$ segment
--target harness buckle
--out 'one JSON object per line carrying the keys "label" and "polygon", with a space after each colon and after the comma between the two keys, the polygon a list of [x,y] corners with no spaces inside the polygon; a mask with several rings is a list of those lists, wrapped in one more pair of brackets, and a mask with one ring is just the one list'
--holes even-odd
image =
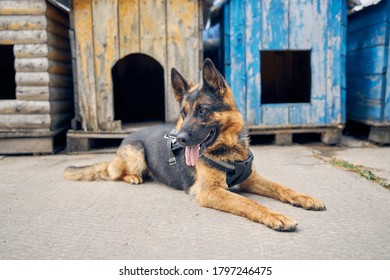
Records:
{"label": "harness buckle", "polygon": [[164,135],[164,138],[167,139],[167,145],[168,149],[169,157],[168,161],[170,166],[177,164],[176,158],[174,153],[172,152],[176,149],[177,143],[176,137],[177,135],[177,131],[174,129],[168,133]]}

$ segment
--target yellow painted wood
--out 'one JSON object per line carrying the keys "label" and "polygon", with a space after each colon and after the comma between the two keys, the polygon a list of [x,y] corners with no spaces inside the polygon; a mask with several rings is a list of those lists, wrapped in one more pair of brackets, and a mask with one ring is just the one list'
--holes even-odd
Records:
{"label": "yellow painted wood", "polygon": [[166,72],[166,8],[165,1],[163,0],[154,1],[140,0],[140,10],[142,14],[140,17],[140,52],[147,55],[151,56],[159,62],[163,66]]}
{"label": "yellow painted wood", "polygon": [[172,94],[170,79],[170,69],[173,67],[177,68],[188,81],[199,82],[199,66],[201,42],[201,35],[198,22],[200,19],[200,5],[198,0],[178,0],[176,1],[167,1],[167,64],[166,73],[168,78],[167,81],[168,86],[166,98],[166,114],[168,121],[173,121],[177,119],[179,115],[179,107]]}
{"label": "yellow painted wood", "polygon": [[118,40],[118,0],[93,0],[92,5],[93,16],[94,50],[95,57],[94,57],[96,81],[97,105],[98,126],[103,130],[108,130],[115,129],[114,119],[113,98],[113,89],[111,73],[111,69],[115,62],[119,59]]}
{"label": "yellow painted wood", "polygon": [[119,30],[119,42],[120,58],[132,53],[140,53],[140,36],[139,19],[140,15],[139,6],[139,0],[119,0],[118,6]]}
{"label": "yellow painted wood", "polygon": [[84,130],[91,130],[98,131],[99,129],[97,119],[96,90],[95,80],[94,59],[93,37],[92,28],[92,17],[91,0],[74,0],[74,11],[76,38],[77,69],[78,77],[79,106],[81,108],[82,126]]}

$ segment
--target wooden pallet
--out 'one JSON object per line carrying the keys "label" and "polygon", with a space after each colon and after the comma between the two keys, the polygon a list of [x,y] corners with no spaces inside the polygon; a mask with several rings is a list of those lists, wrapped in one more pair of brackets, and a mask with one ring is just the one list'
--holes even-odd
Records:
{"label": "wooden pallet", "polygon": [[138,123],[128,124],[122,125],[122,130],[116,131],[92,131],[70,130],[67,133],[67,153],[75,153],[89,151],[94,145],[98,141],[119,140],[123,139],[131,133],[136,131],[153,125],[160,124],[160,122],[144,122],[142,123]]}
{"label": "wooden pallet", "polygon": [[277,145],[291,145],[293,142],[293,135],[297,134],[310,133],[316,133],[321,134],[321,142],[327,145],[335,145],[340,143],[341,139],[343,126],[339,126],[311,127],[291,127],[269,128],[259,127],[253,126],[249,126],[249,135],[274,135],[275,139],[274,143]]}
{"label": "wooden pallet", "polygon": [[345,130],[347,134],[350,134],[356,137],[361,138],[367,139],[372,142],[379,145],[385,145],[390,144],[390,123],[383,123],[369,121],[365,120],[366,121],[360,120],[361,121],[355,120],[349,120],[346,125],[346,129]]}

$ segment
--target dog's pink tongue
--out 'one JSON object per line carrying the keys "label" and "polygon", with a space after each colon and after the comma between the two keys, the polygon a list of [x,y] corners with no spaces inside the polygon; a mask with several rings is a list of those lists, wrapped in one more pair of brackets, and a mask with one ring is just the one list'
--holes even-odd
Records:
{"label": "dog's pink tongue", "polygon": [[185,154],[186,164],[189,166],[195,166],[199,157],[199,145],[195,145],[197,146],[187,146],[185,149]]}

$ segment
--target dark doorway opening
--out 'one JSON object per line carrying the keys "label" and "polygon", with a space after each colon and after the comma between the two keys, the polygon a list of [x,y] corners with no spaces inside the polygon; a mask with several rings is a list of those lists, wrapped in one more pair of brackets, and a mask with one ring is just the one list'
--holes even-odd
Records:
{"label": "dark doorway opening", "polygon": [[112,73],[114,97],[114,103],[115,119],[120,120],[124,123],[138,122],[165,121],[164,75],[164,69],[156,60],[149,56],[142,54],[132,54],[123,58],[116,63],[112,69]]}
{"label": "dark doorway opening", "polygon": [[311,70],[310,51],[261,51],[261,88],[262,92],[261,99],[261,104],[280,103],[309,103],[311,98]]}
{"label": "dark doorway opening", "polygon": [[14,63],[15,59],[13,51],[13,45],[0,45],[0,99],[16,99],[16,93],[15,72]]}

